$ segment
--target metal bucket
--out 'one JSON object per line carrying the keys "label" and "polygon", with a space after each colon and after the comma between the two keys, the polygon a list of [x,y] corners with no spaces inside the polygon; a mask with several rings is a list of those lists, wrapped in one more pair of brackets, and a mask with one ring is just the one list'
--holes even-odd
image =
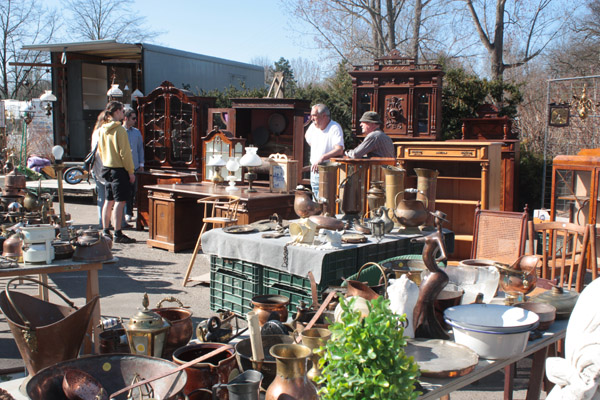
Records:
{"label": "metal bucket", "polygon": [[[81,370],[94,377],[110,395],[132,384],[136,378],[138,381],[155,377],[177,368],[175,363],[165,360],[151,357],[136,355],[121,355],[107,355],[91,356],[59,363],[42,370],[32,377],[26,386],[27,395],[33,400],[64,400],[65,396],[62,386],[63,379],[66,371],[70,369]],[[185,371],[180,371],[149,383],[154,395],[142,397],[145,398],[174,399],[182,390],[186,383],[187,375]],[[136,388],[132,389],[134,399],[141,399],[140,390]],[[143,392],[149,389],[145,384],[139,387]],[[127,394],[122,394],[116,399],[125,399]]]}
{"label": "metal bucket", "polygon": [[[0,293],[0,309],[6,318],[22,358],[30,375],[34,375],[41,369],[65,360],[73,359],[77,357],[95,306],[99,299],[98,295],[81,308],[77,308],[71,301],[53,288],[35,279],[24,277],[17,277],[8,281],[5,290]],[[20,279],[30,281],[45,286],[50,289],[66,302],[69,306],[60,306],[23,293],[12,292],[8,289],[12,283]]]}

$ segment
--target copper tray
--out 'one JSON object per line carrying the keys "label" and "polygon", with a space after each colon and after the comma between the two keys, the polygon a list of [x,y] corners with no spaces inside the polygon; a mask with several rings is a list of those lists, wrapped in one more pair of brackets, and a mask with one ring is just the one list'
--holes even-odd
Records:
{"label": "copper tray", "polygon": [[422,376],[426,377],[441,378],[450,378],[463,376],[473,371],[478,362],[478,355],[472,350],[464,345],[458,344],[452,341],[435,339],[429,340],[414,340],[408,341],[405,351],[408,356],[413,356],[419,367]]}
{"label": "copper tray", "polygon": [[322,228],[332,230],[341,230],[346,229],[348,225],[346,221],[332,217],[319,215],[313,215],[309,217],[309,220],[313,222],[317,225],[317,229]]}
{"label": "copper tray", "polygon": [[242,234],[254,232],[256,229],[254,226],[250,225],[232,225],[234,226],[230,226],[223,228],[223,232],[235,234]]}

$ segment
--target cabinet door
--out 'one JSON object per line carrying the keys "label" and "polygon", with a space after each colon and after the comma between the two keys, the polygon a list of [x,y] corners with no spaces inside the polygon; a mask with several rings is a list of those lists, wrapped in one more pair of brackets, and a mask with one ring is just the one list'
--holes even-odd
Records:
{"label": "cabinet door", "polygon": [[169,138],[171,151],[169,156],[171,165],[176,166],[183,166],[192,164],[194,161],[194,155],[196,147],[195,139],[193,133],[195,130],[193,105],[189,103],[184,103],[176,96],[169,97],[169,125],[170,133]]}
{"label": "cabinet door", "polygon": [[146,165],[151,166],[160,166],[167,161],[167,144],[165,131],[166,127],[165,120],[166,104],[164,96],[160,96],[156,100],[142,105],[144,138],[144,146]]}
{"label": "cabinet door", "polygon": [[553,190],[554,218],[557,221],[571,222],[583,225],[593,220],[590,214],[592,207],[595,208],[595,199],[591,199],[590,195],[592,188],[592,170],[580,170],[561,168],[554,168],[554,186]]}
{"label": "cabinet door", "polygon": [[383,100],[379,103],[383,105],[383,113],[384,131],[388,134],[403,135],[407,135],[408,123],[409,123],[407,114],[409,106],[408,105],[408,93],[396,93],[394,94],[389,94],[383,95]]}

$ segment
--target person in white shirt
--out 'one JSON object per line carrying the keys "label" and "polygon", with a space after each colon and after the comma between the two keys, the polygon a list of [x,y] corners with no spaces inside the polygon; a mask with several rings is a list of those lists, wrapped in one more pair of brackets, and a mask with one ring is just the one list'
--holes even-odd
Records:
{"label": "person in white shirt", "polygon": [[311,170],[310,181],[312,190],[316,198],[318,198],[319,186],[319,180],[318,165],[334,157],[343,156],[344,146],[344,140],[343,131],[339,123],[331,120],[330,112],[326,105],[322,104],[317,104],[312,107],[311,112],[311,117],[312,123],[306,131],[305,138],[311,148],[310,155]]}

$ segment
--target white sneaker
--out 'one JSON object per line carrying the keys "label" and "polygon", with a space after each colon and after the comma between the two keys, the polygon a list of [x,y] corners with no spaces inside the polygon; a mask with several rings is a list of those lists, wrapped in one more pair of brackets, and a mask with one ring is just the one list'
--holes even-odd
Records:
{"label": "white sneaker", "polygon": [[132,222],[133,218],[133,217],[129,215],[125,215],[125,220],[128,222]]}

